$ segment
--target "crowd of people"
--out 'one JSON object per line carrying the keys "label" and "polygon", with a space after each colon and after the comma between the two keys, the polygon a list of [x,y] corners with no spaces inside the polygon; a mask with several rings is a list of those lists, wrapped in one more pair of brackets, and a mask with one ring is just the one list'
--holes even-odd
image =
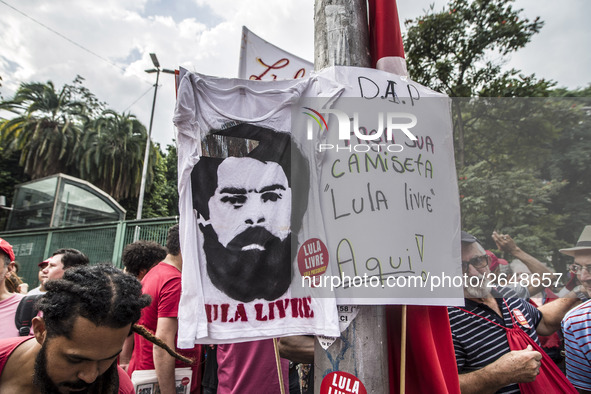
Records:
{"label": "crowd of people", "polygon": [[[279,392],[280,386],[275,365],[273,341],[269,340],[204,347],[197,344],[193,349],[176,349],[178,307],[181,293],[182,258],[179,240],[179,226],[169,228],[166,247],[155,242],[140,240],[125,246],[122,256],[123,271],[108,264],[91,265],[87,255],[75,249],[59,249],[38,265],[39,286],[26,294],[10,284],[17,277],[15,257],[10,243],[0,238],[0,254],[2,258],[0,289],[0,392],[13,393],[37,392],[46,393],[84,392],[93,393],[134,393],[134,372],[153,372],[159,393],[182,393]],[[190,386],[184,392],[185,381],[178,379],[177,370],[190,368]],[[284,360],[286,386],[288,361]]]}
{"label": "crowd of people", "polygon": [[[135,393],[133,381],[139,372],[152,371],[162,394],[179,392],[178,371],[183,369],[190,377],[190,393],[279,393],[282,384],[290,394],[313,392],[314,337],[310,336],[285,337],[279,340],[278,349],[283,359],[283,383],[279,382],[272,340],[219,345],[197,345],[192,349],[176,349],[178,307],[181,294],[181,275],[183,263],[179,240],[179,227],[175,225],[169,229],[166,247],[152,241],[137,241],[126,246],[122,255],[123,271],[108,264],[92,264],[83,252],[70,248],[60,248],[38,265],[39,286],[28,292],[17,274],[15,256],[10,243],[0,238],[0,393],[61,393],[76,392],[99,393]],[[461,259],[463,275],[480,279],[464,283],[465,306],[447,307],[461,393],[505,393],[536,392],[591,393],[591,227],[586,225],[575,247],[559,250],[574,258],[568,283],[560,289],[555,286],[554,274],[547,266],[520,248],[509,234],[492,233],[492,238],[500,251],[514,259],[510,262],[485,249],[476,237],[466,232],[461,233]]]}

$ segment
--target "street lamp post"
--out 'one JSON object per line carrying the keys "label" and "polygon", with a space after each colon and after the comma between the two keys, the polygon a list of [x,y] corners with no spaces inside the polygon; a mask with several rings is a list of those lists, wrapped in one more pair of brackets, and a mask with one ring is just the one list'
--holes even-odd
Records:
{"label": "street lamp post", "polygon": [[139,220],[142,218],[143,203],[145,191],[148,165],[151,142],[151,136],[157,92],[160,72],[174,74],[174,71],[166,69],[160,69],[160,65],[155,53],[151,53],[150,56],[154,66],[154,69],[144,70],[148,73],[156,73],[157,75],[154,87],[154,93],[151,114],[148,133],[147,135],[141,182],[138,203],[136,219]]}
{"label": "street lamp post", "polygon": [[[160,65],[155,53],[151,53],[150,56],[155,68],[146,70],[144,71],[148,73],[157,73],[156,81],[154,85],[154,93],[151,114],[148,132],[146,142],[145,153],[144,157],[142,175],[139,194],[136,220],[140,220],[142,216],[143,205],[146,185],[149,156],[151,144],[151,136],[158,86],[160,72],[175,74],[174,71],[166,69],[161,69]],[[139,240],[139,226],[135,227],[134,241]]]}

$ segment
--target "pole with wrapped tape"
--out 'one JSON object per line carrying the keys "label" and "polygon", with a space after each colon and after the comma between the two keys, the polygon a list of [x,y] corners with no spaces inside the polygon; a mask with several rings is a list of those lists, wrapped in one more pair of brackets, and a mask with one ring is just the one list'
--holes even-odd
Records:
{"label": "pole with wrapped tape", "polygon": [[[319,393],[322,379],[329,373],[337,370],[350,373],[360,379],[369,393],[385,393],[389,392],[386,322],[383,306],[360,306],[358,315],[336,341],[325,351],[316,340],[315,345],[315,379],[314,383],[315,393]],[[335,65],[371,67],[366,6],[366,0],[316,0],[314,13],[315,37],[315,70]]]}

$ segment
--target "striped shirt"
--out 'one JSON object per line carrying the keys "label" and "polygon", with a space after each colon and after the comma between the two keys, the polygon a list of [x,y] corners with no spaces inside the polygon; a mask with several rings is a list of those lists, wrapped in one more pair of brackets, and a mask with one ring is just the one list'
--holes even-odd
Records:
{"label": "striped shirt", "polygon": [[562,320],[562,328],[564,335],[566,360],[565,358],[567,377],[577,389],[591,390],[591,300],[590,300],[569,311]]}
{"label": "striped shirt", "polygon": [[[448,307],[448,310],[457,365],[460,374],[478,370],[492,363],[510,350],[505,329],[481,318],[473,315],[455,307]],[[537,343],[539,344],[536,328],[542,317],[541,313],[535,307],[516,295],[511,289],[499,287],[492,289],[492,295],[496,300],[503,315],[502,318],[486,305],[466,299],[466,305],[463,309],[490,320],[502,326],[509,328],[513,327],[513,322],[509,311],[519,310],[525,318],[530,328],[517,324],[522,329]],[[519,385],[511,384],[496,392],[501,393],[520,393]],[[517,319],[514,314],[513,319]],[[507,302],[506,306],[503,299]]]}

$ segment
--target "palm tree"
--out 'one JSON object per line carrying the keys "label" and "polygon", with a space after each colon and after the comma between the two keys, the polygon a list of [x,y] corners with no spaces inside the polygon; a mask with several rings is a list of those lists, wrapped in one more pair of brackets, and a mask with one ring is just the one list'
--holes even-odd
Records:
{"label": "palm tree", "polygon": [[[80,177],[93,183],[118,200],[130,197],[137,197],[141,182],[143,159],[147,133],[145,127],[130,113],[119,114],[112,110],[105,110],[100,117],[87,124],[82,137],[78,151]],[[147,186],[151,183],[153,176],[153,170],[158,154],[157,150],[152,148],[147,181]]]}
{"label": "palm tree", "polygon": [[40,83],[22,83],[12,100],[0,103],[0,109],[11,111],[19,115],[11,119],[6,119],[0,123],[0,142],[8,148],[7,153],[20,152],[19,165],[24,166],[24,171],[34,179],[54,174],[60,172],[70,173],[74,172],[75,157],[72,153],[78,144],[83,124],[87,121],[85,106],[82,102],[72,101],[69,89],[65,87],[57,93],[51,81],[44,84]]}

